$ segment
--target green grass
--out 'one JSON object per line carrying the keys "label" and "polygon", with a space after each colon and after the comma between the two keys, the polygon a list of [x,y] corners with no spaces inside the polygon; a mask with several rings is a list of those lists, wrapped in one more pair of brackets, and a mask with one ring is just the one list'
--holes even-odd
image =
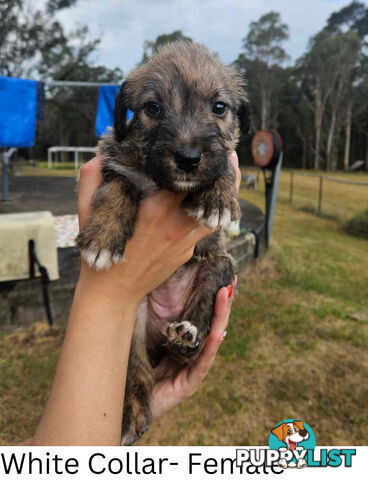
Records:
{"label": "green grass", "polygon": [[[211,371],[198,392],[153,425],[139,444],[180,445],[267,445],[270,431],[275,424],[286,418],[298,417],[307,422],[315,432],[318,445],[366,445],[368,436],[368,241],[345,234],[337,221],[315,216],[280,201],[277,207],[271,248],[266,257],[249,272],[240,276],[227,335]],[[0,342],[0,375],[1,443],[21,441],[33,432],[46,399],[62,337],[62,332],[54,338],[26,332],[4,337]],[[262,207],[264,200],[262,192],[242,192],[241,196]]]}
{"label": "green grass", "polygon": [[[316,176],[323,175],[332,178],[356,183],[352,184],[347,184],[335,182],[330,179],[325,178],[323,181],[321,211],[319,213],[323,217],[329,219],[338,219],[342,221],[349,219],[352,215],[361,211],[364,206],[368,206],[368,173],[323,172],[295,170],[293,179],[292,205],[297,208],[307,212],[314,213],[318,213],[319,194],[320,179]],[[291,198],[290,193],[290,188],[292,171],[283,170],[280,177],[279,194],[279,201],[283,203],[289,203]],[[264,192],[264,184],[261,172],[254,169],[243,169],[249,173],[258,174],[258,187],[259,191]],[[309,175],[317,175],[314,177],[308,176]],[[303,176],[305,172],[307,176]]]}
{"label": "green grass", "polygon": [[[227,445],[266,445],[271,428],[278,422],[292,416],[304,419],[315,431],[318,444],[365,445],[368,434],[367,398],[368,394],[368,269],[367,242],[347,235],[341,231],[336,221],[319,217],[296,209],[285,203],[278,204],[270,253],[250,272],[241,277],[226,339],[220,351],[215,365],[198,393],[163,419],[142,439],[141,444],[200,444]],[[243,197],[263,208],[264,197],[260,192],[242,192]],[[177,428],[177,419],[186,420],[186,428]]]}

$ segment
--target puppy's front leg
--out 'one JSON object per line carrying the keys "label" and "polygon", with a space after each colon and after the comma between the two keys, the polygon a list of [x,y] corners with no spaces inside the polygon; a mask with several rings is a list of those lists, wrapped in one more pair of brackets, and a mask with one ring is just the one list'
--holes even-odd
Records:
{"label": "puppy's front leg", "polygon": [[196,193],[188,196],[185,201],[189,215],[196,219],[201,223],[211,229],[226,228],[230,222],[238,220],[240,215],[240,210],[237,198],[237,194],[235,186],[235,173],[229,171],[227,175],[219,179],[211,189]]}
{"label": "puppy's front leg", "polygon": [[116,178],[110,181],[105,181],[98,187],[93,200],[93,210],[91,215],[87,220],[77,238],[77,244],[85,261],[92,267],[98,270],[108,269],[114,263],[118,263],[122,258],[127,240],[133,235],[134,227],[141,198],[141,194],[137,190],[130,182],[126,186],[127,180],[120,178]]}

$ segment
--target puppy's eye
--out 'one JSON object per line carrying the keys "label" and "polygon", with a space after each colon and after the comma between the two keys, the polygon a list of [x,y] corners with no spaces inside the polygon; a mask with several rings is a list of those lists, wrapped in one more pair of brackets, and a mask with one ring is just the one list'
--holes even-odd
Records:
{"label": "puppy's eye", "polygon": [[145,110],[147,114],[148,115],[152,117],[157,117],[161,114],[162,110],[161,106],[156,102],[155,102],[152,101],[145,104]]}
{"label": "puppy's eye", "polygon": [[226,113],[228,109],[228,107],[225,103],[221,102],[217,102],[213,105],[212,110],[212,112],[216,115],[220,117],[223,117]]}

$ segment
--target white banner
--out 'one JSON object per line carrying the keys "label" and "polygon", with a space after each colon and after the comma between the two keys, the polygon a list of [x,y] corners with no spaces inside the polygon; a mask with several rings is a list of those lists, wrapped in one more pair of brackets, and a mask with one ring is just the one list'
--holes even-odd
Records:
{"label": "white banner", "polygon": [[284,454],[266,447],[237,447],[232,447],[0,447],[0,479],[84,479],[133,479],[156,478],[171,480],[217,478],[232,479],[257,478],[267,478],[285,476],[289,478],[310,478],[313,474],[313,480],[324,479],[343,479],[366,480],[368,473],[367,465],[368,447],[317,447],[313,450],[301,450],[291,457],[289,452]]}

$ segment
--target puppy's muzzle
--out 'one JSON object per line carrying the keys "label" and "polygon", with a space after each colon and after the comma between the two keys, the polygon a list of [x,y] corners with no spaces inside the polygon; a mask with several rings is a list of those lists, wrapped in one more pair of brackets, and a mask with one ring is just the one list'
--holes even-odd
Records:
{"label": "puppy's muzzle", "polygon": [[201,159],[201,152],[192,148],[185,147],[176,151],[174,158],[175,162],[179,169],[186,172],[190,172],[196,169],[200,163]]}

